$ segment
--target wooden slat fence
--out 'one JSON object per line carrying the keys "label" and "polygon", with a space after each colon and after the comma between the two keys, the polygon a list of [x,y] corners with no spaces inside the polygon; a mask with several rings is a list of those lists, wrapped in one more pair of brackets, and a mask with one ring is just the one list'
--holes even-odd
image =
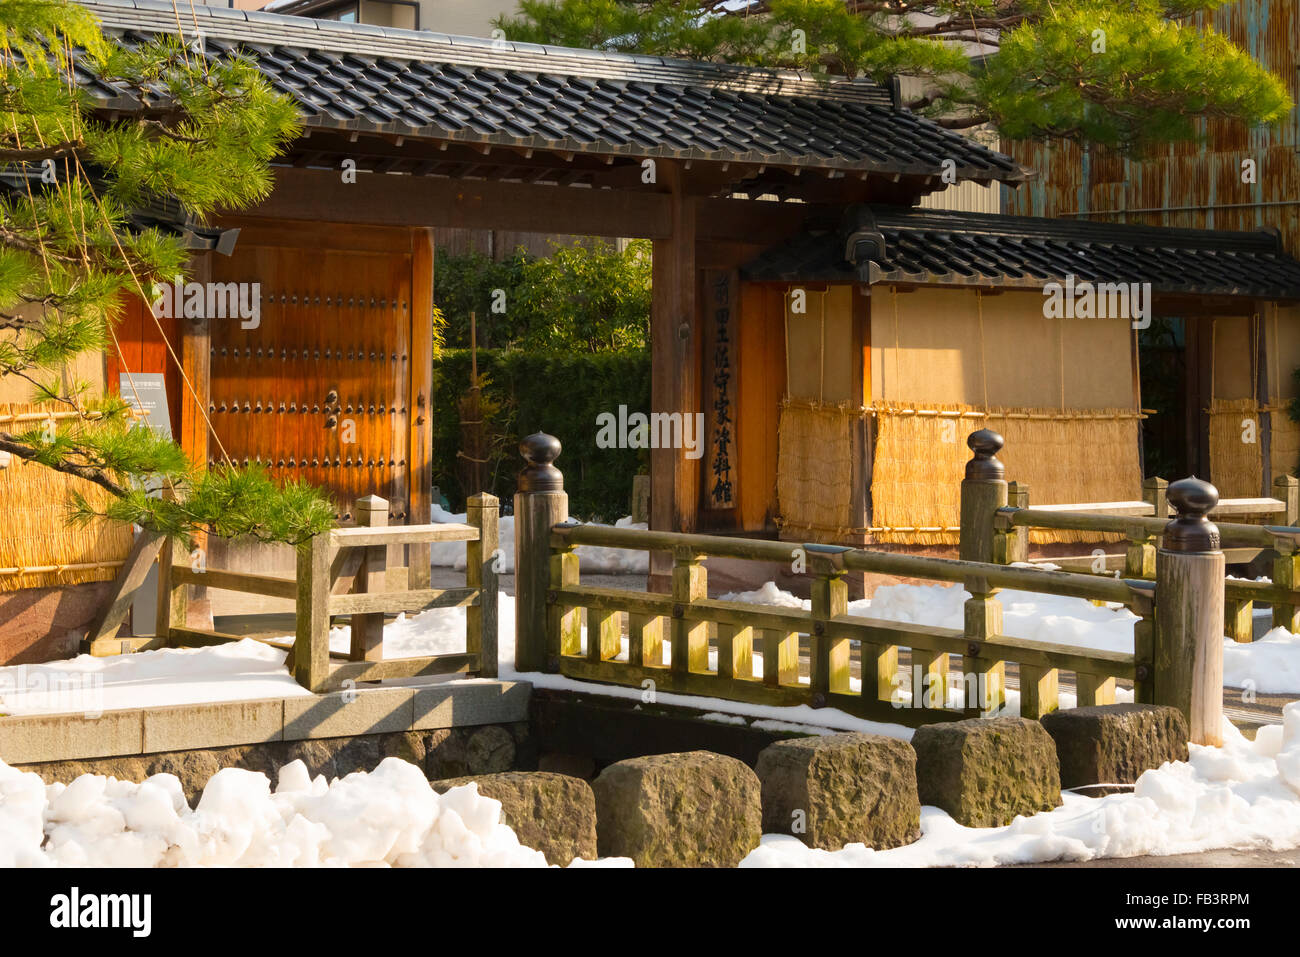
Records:
{"label": "wooden slat fence", "polygon": [[[1275,499],[1221,500],[1208,515],[1215,520],[1222,548],[1233,554],[1233,561],[1245,561],[1262,554],[1271,556],[1271,582],[1224,579],[1225,634],[1242,643],[1253,641],[1253,615],[1256,602],[1272,607],[1272,627],[1284,627],[1294,634],[1300,633],[1300,527],[1296,527],[1300,481],[1292,476],[1279,476],[1274,483]],[[1121,571],[1107,562],[1096,568],[1086,562],[1073,564],[1097,574],[1122,574],[1125,579],[1156,580],[1156,554],[1168,521],[1154,516],[1167,512],[1165,497],[1168,482],[1151,478],[1144,484],[1145,514],[1120,514],[1104,505],[1079,505],[1067,510],[1057,506],[1041,509],[1029,508],[1029,489],[1012,485],[1018,496],[1015,503],[999,510],[996,522],[998,533],[1007,543],[1000,546],[1002,561],[1024,560],[1025,548],[1020,529],[1041,528],[1063,528],[1123,534],[1127,543]],[[1290,524],[1268,525],[1220,522],[1217,517],[1246,514],[1269,514],[1260,502]]]}
{"label": "wooden slat fence", "polygon": [[[360,524],[320,534],[298,546],[295,579],[191,566],[180,542],[166,544],[161,554],[157,645],[167,647],[193,647],[242,640],[241,636],[188,627],[185,623],[189,586],[200,585],[295,601],[297,628],[293,645],[267,642],[289,650],[289,668],[302,686],[320,694],[355,682],[462,673],[494,678],[497,673],[497,562],[499,509],[496,497],[482,493],[470,499],[466,524],[454,523],[387,527],[388,502],[374,495],[357,500],[354,511]],[[438,607],[466,607],[466,646],[464,652],[396,659],[383,657],[384,615],[415,612]],[[387,590],[387,546],[466,541],[468,563],[464,588]],[[347,655],[329,650],[330,623],[335,616],[349,616],[352,641]]]}

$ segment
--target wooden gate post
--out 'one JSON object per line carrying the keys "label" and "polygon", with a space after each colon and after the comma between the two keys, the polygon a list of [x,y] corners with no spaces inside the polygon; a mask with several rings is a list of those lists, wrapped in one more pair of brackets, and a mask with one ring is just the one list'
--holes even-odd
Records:
{"label": "wooden gate post", "polygon": [[[1003,436],[993,430],[982,429],[968,435],[967,444],[974,454],[966,466],[960,494],[960,536],[959,557],[963,560],[991,563],[995,561],[995,520],[997,509],[1008,505],[1008,486],[1005,480],[1003,465],[995,456],[1004,446]],[[986,585],[977,589],[982,592],[990,591]]]}
{"label": "wooden gate post", "polygon": [[1157,551],[1154,666],[1154,702],[1178,707],[1188,719],[1192,743],[1221,746],[1225,558],[1221,550],[1219,531],[1205,516],[1219,501],[1217,489],[1209,483],[1190,477],[1168,485],[1168,498],[1178,514],[1165,528],[1162,547]]}
{"label": "wooden gate post", "polygon": [[525,438],[520,445],[521,453],[528,464],[519,474],[514,502],[515,519],[516,625],[515,668],[520,671],[558,671],[559,662],[550,660],[546,652],[547,610],[546,597],[550,582],[550,538],[552,526],[568,519],[568,498],[563,489],[563,476],[553,463],[562,450],[560,440],[544,433],[536,433]]}

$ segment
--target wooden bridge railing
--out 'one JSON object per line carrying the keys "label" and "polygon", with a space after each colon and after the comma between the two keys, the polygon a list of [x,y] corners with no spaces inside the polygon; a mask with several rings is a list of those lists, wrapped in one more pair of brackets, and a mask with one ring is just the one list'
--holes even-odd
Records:
{"label": "wooden bridge railing", "polygon": [[[1222,641],[1205,623],[1206,608],[1222,615],[1222,554],[1217,579],[1190,574],[1203,556],[1194,551],[1161,560],[1155,583],[1013,567],[994,561],[996,551],[1009,548],[1013,524],[997,524],[1009,492],[996,456],[1002,439],[983,430],[969,441],[975,454],[962,485],[962,540],[960,560],[818,545],[578,525],[567,521],[567,498],[555,465],[560,443],[550,436],[530,436],[521,447],[527,461],[516,498],[517,668],[558,673],[574,678],[755,703],[838,708],[861,717],[914,725],[988,713],[1004,703],[1006,662],[1019,665],[1021,714],[1035,718],[1058,707],[1059,670],[1076,673],[1080,704],[1113,702],[1116,678],[1133,681],[1137,701],[1176,704],[1189,714],[1197,741],[1218,741],[1220,701],[1204,659]],[[1017,639],[1003,634],[1000,587],[1119,603],[1137,613],[1134,653],[1101,651]],[[863,571],[962,583],[970,593],[961,630],[850,615],[844,574]],[[708,599],[706,560],[711,557],[788,562],[812,576],[810,611]],[[582,544],[673,553],[671,595],[582,586],[575,548]],[[1196,489],[1175,488],[1176,520],[1186,538],[1208,526]],[[963,708],[948,707],[949,656],[962,656]],[[899,696],[898,649],[911,650],[911,701]],[[856,690],[851,680],[853,642],[858,645],[861,680]],[[808,635],[808,674],[800,669],[800,635]],[[1205,598],[1189,587],[1207,582]],[[753,671],[756,652],[763,658],[759,675]]]}
{"label": "wooden bridge railing", "polygon": [[[497,597],[498,499],[483,493],[469,498],[467,524],[454,523],[387,527],[388,502],[370,495],[354,503],[358,524],[315,536],[297,547],[297,575],[293,579],[192,566],[179,542],[162,549],[157,634],[168,647],[188,647],[242,640],[242,636],[185,627],[188,585],[201,585],[295,601],[297,625],[287,664],[299,683],[317,693],[340,688],[344,683],[465,672],[493,678],[497,673]],[[462,653],[395,659],[383,658],[384,615],[442,607],[466,607],[466,650]],[[467,544],[466,586],[446,589],[390,589],[386,579],[388,546],[464,540]],[[351,644],[347,655],[329,651],[330,620],[335,616],[350,616]]]}

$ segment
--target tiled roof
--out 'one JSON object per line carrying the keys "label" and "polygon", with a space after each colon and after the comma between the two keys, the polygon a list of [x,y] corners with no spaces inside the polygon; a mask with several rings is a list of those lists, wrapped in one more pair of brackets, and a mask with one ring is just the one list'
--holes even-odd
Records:
{"label": "tiled roof", "polygon": [[[938,177],[945,159],[952,159],[964,180],[1018,182],[1026,171],[1012,160],[896,106],[891,91],[867,80],[822,80],[791,72],[470,38],[195,5],[183,6],[180,28],[192,37],[196,21],[208,56],[249,55],[275,86],[298,100],[310,128],[372,132],[455,141],[636,157],[668,157]],[[152,0],[83,0],[109,32],[126,40],[178,31],[172,4]],[[130,108],[130,101],[83,75],[82,80],[107,107]]]}
{"label": "tiled roof", "polygon": [[1074,279],[1104,282],[1150,282],[1155,291],[1300,299],[1300,263],[1283,253],[1276,235],[1265,231],[1245,232],[1184,229],[929,210],[924,208],[874,205],[850,208],[839,231],[807,232],[768,250],[742,268],[741,275],[750,280],[968,285],[1039,288],[1046,282]]}

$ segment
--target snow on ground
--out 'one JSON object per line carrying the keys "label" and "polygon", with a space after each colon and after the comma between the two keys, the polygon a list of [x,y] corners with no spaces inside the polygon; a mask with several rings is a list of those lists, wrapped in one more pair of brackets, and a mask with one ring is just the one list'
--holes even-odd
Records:
{"label": "snow on ground", "polygon": [[[1093,650],[1133,652],[1133,623],[1139,619],[1125,608],[1111,604],[1098,606],[1086,600],[1006,589],[996,595],[1003,605],[1003,632],[1009,636],[1048,643],[1055,643]],[[873,600],[851,603],[850,612],[894,621],[957,629],[963,628],[963,604],[971,596],[961,586],[899,584],[877,588]],[[857,605],[867,606],[858,611]]]}
{"label": "snow on ground", "polygon": [[1278,627],[1251,643],[1238,643],[1227,637],[1224,641],[1224,683],[1226,687],[1249,689],[1262,694],[1300,694],[1300,636],[1293,635],[1284,628]]}
{"label": "snow on ground", "polygon": [[[647,574],[649,569],[648,553],[643,551],[583,545],[576,548],[581,571],[592,573],[617,574]],[[431,566],[461,569],[466,568],[466,546],[464,542],[440,542],[431,544]],[[514,574],[515,547],[514,516],[502,516],[499,520],[498,534],[502,560],[497,572],[507,574]],[[467,513],[452,513],[434,505],[432,511],[432,523],[465,523]],[[629,516],[615,521],[616,528],[644,530],[648,527],[645,523],[634,523]]]}
{"label": "snow on ground", "polygon": [[[139,784],[87,773],[68,784],[45,785],[35,773],[18,771],[0,762],[0,867],[88,866],[103,867],[200,866],[249,866],[546,867],[542,852],[521,846],[513,830],[502,822],[500,802],[481,795],[473,782],[437,795],[418,766],[390,757],[369,773],[358,772],[327,782],[322,775],[312,779],[302,760],[281,768],[274,792],[266,775],[235,768],[222,769],[209,780],[196,808],[190,810],[177,777],[160,773]],[[600,864],[630,866],[629,859],[608,859]]]}
{"label": "snow on ground", "polygon": [[[139,785],[86,775],[69,785],[43,785],[37,777],[0,765],[0,865],[91,864],[347,864],[542,865],[539,853],[520,847],[513,833],[499,821],[499,805],[467,787],[438,798],[416,767],[390,758],[373,771],[330,782],[309,779],[302,764],[283,769],[275,792],[264,775],[228,768],[214,776],[195,810],[187,807],[175,777],[160,774]],[[1224,749],[1192,747],[1191,760],[1144,773],[1133,792],[1098,799],[1065,795],[1063,807],[994,829],[964,829],[937,808],[923,808],[921,840],[908,847],[876,852],[855,844],[835,853],[807,849],[794,838],[768,835],[744,866],[895,866],[964,865],[1194,852],[1218,847],[1300,847],[1300,702],[1287,706],[1283,724],[1263,727],[1252,744],[1226,724]],[[304,694],[283,669],[283,652],[251,640],[213,648],[173,650],[0,669],[0,710],[14,711],[16,681],[27,672],[43,676],[49,689],[60,674],[100,683],[103,708],[288,694]],[[1008,633],[1026,638],[1116,649],[1131,648],[1132,614],[1078,600],[1009,591],[1002,593]],[[846,729],[910,738],[912,731],[902,725],[862,720],[832,709],[763,706],[657,692],[655,703],[712,709],[711,720],[733,723],[741,715],[759,727],[817,733]],[[872,602],[853,602],[851,610],[893,620],[958,626],[964,594],[960,587],[900,585],[880,589]],[[463,651],[465,609],[436,609],[395,621],[386,628],[386,651],[393,656]],[[1264,642],[1224,647],[1230,681],[1254,680],[1266,694],[1272,677],[1297,689],[1291,656],[1296,640],[1274,632]],[[503,593],[500,599],[500,671],[502,679],[524,679],[542,687],[591,691],[592,685],[555,675],[519,674],[513,668],[514,601]],[[728,598],[799,607],[807,604],[771,584]],[[640,698],[643,688],[600,686],[601,693]],[[84,710],[41,706],[36,695],[17,703],[27,711]],[[346,648],[347,629],[336,629],[331,644]]]}
{"label": "snow on ground", "polygon": [[1254,743],[1247,740],[1225,719],[1223,748],[1190,746],[1190,761],[1173,763],[1143,773],[1132,792],[1093,798],[1064,793],[1061,808],[1017,819],[1005,827],[981,829],[963,827],[937,807],[922,807],[920,840],[900,848],[876,851],[855,843],[835,852],[807,848],[796,837],[765,835],[760,846],[741,863],[742,867],[990,866],[1000,864],[1190,853],[1228,847],[1278,849],[1300,846],[1300,702],[1286,707],[1283,724],[1264,727]]}

